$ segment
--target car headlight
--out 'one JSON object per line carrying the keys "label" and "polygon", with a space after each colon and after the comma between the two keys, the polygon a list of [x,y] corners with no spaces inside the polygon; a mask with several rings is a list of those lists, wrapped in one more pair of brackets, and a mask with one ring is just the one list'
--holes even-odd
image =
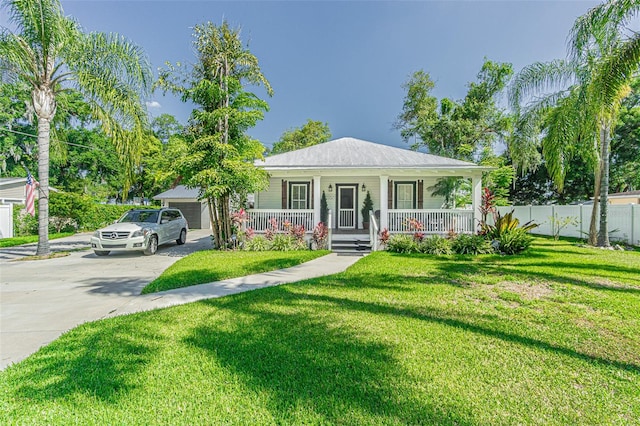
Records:
{"label": "car headlight", "polygon": [[97,230],[93,233],[93,237],[100,238],[100,232],[101,231]]}
{"label": "car headlight", "polygon": [[131,237],[135,237],[146,236],[150,231],[149,229],[145,228],[143,229],[137,230],[132,233]]}

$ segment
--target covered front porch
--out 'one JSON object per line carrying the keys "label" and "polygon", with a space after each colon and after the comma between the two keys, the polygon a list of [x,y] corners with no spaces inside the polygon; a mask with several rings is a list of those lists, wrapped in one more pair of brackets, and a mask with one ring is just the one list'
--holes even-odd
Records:
{"label": "covered front porch", "polygon": [[[263,232],[273,226],[274,220],[280,227],[286,224],[303,226],[308,233],[320,222],[324,223],[335,233],[361,232],[368,233],[370,228],[387,229],[392,233],[414,232],[417,225],[424,234],[473,233],[480,218],[480,205],[482,184],[480,174],[470,177],[472,185],[472,207],[467,209],[442,209],[443,198],[432,196],[430,189],[440,177],[449,174],[438,173],[425,176],[405,173],[401,174],[374,176],[369,175],[333,176],[290,174],[279,177],[272,176],[269,189],[254,196],[254,207],[247,210],[248,216],[246,226],[257,232]],[[372,204],[368,221],[363,211],[366,194],[370,194]],[[326,213],[322,207],[324,196]]]}
{"label": "covered front porch", "polygon": [[[256,162],[256,166],[263,168],[271,175],[268,189],[254,195],[253,205],[249,208],[247,226],[260,233],[276,225],[280,228],[288,224],[302,226],[309,233],[320,222],[326,224],[333,233],[352,232],[371,233],[372,240],[377,238],[377,232],[386,229],[391,233],[420,232],[431,234],[460,233],[473,233],[479,221],[482,187],[482,173],[488,169],[472,163],[394,147],[353,138],[345,137],[298,150],[271,156]],[[468,209],[443,209],[445,196],[433,196],[435,185],[443,178],[457,177],[470,181],[471,204]],[[368,196],[371,204],[363,203]]]}

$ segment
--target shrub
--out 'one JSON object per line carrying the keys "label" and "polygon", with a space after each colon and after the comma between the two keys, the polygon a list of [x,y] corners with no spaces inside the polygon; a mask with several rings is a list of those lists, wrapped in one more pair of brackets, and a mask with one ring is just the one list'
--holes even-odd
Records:
{"label": "shrub", "polygon": [[319,222],[316,226],[313,231],[312,238],[316,250],[322,250],[327,248],[328,242],[328,228],[323,222]]}
{"label": "shrub", "polygon": [[391,236],[388,240],[387,245],[387,250],[391,252],[400,253],[416,253],[420,251],[418,245],[414,239],[413,236],[404,234],[396,234]]}
{"label": "shrub", "polygon": [[388,228],[383,228],[379,233],[379,240],[380,244],[386,247],[388,244],[390,238],[390,234]]}
{"label": "shrub", "polygon": [[452,245],[451,240],[438,235],[434,235],[423,239],[419,245],[420,252],[429,254],[440,255],[446,255],[452,253]]}
{"label": "shrub", "polygon": [[494,252],[494,250],[489,241],[481,235],[476,235],[460,234],[452,242],[452,250],[457,254],[470,254],[474,255],[481,254],[486,254]]}
{"label": "shrub", "polygon": [[[14,237],[23,236],[38,235],[38,225],[37,214],[36,212],[36,216],[29,215],[23,205],[14,205],[13,207]],[[35,208],[37,212],[37,200]]]}
{"label": "shrub", "polygon": [[525,228],[514,228],[501,233],[501,234],[497,240],[499,252],[510,255],[519,253],[525,250],[530,246],[532,239],[528,232]]}
{"label": "shrub", "polygon": [[275,234],[271,242],[271,250],[278,251],[284,251],[303,250],[307,249],[307,248],[304,242],[299,240],[295,237],[291,235],[279,234]]}
{"label": "shrub", "polygon": [[486,223],[482,224],[480,234],[485,236],[488,240],[499,240],[502,234],[505,233],[510,232],[516,229],[522,229],[525,233],[538,226],[532,220],[519,227],[519,220],[513,216],[514,210],[511,211],[503,216],[497,211],[495,215],[495,223],[492,225]]}
{"label": "shrub", "polygon": [[251,251],[266,251],[271,249],[271,242],[262,236],[256,236],[252,238],[247,240],[244,244],[244,250]]}

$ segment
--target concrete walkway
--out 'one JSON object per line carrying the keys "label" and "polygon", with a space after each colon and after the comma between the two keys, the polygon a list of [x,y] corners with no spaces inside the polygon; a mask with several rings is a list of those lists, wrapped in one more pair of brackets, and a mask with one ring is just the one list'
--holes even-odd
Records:
{"label": "concrete walkway", "polygon": [[[0,370],[25,358],[57,338],[63,333],[83,323],[100,319],[191,302],[341,272],[357,261],[360,257],[342,256],[331,254],[291,268],[146,295],[140,295],[141,289],[177,260],[193,251],[210,247],[210,239],[207,231],[190,232],[188,243],[180,247],[174,244],[162,247],[155,256],[143,256],[137,253],[115,253],[105,257],[98,257],[89,251],[76,251],[65,257],[36,261],[15,262],[10,260],[32,253],[35,247],[0,249]],[[56,242],[53,250],[83,247],[88,243],[88,235],[80,235]]]}

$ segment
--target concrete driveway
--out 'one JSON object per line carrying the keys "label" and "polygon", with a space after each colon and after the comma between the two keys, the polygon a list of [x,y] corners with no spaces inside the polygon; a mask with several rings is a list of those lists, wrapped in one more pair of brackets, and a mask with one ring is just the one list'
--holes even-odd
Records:
{"label": "concrete driveway", "polygon": [[[63,332],[85,322],[104,318],[139,295],[142,288],[180,258],[195,251],[211,248],[210,230],[193,230],[189,233],[187,243],[181,246],[174,243],[161,246],[155,256],[145,256],[140,253],[112,252],[109,256],[99,257],[89,250],[76,251],[65,257],[35,261],[15,261],[15,259],[35,253],[35,245],[0,249],[0,370],[19,360],[60,336]],[[52,251],[58,251],[88,247],[91,234],[79,234],[75,236],[52,241]]]}

